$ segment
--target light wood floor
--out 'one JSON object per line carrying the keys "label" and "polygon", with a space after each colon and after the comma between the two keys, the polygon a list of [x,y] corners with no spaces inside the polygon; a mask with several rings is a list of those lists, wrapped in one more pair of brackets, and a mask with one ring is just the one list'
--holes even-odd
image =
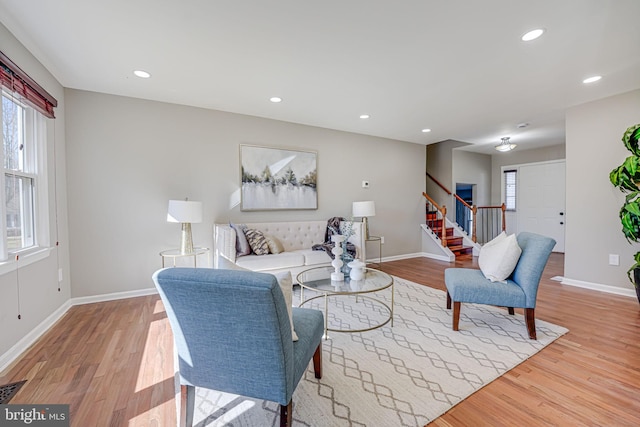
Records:
{"label": "light wood floor", "polygon": [[[563,275],[563,256],[553,254],[543,276],[536,312],[538,318],[567,327],[571,331],[531,358],[466,399],[429,426],[640,426],[640,306],[635,298],[617,296],[560,285],[549,278]],[[72,426],[175,426],[175,401],[173,397],[173,353],[169,326],[158,296],[149,296],[74,307],[18,361],[0,376],[0,384],[28,379],[11,403],[70,403]],[[452,264],[421,258],[383,263],[383,271],[438,289],[444,289],[443,273]],[[455,262],[458,267],[476,266],[473,260]]]}

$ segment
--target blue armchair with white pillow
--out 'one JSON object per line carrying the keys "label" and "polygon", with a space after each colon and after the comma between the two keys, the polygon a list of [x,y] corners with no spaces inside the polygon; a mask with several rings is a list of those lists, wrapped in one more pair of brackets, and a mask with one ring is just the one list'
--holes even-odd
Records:
{"label": "blue armchair with white pillow", "polygon": [[[292,394],[312,359],[316,379],[321,377],[321,345],[324,328],[323,314],[316,310],[287,306],[283,292],[275,276],[271,274],[244,271],[198,268],[168,268],[156,272],[153,277],[170,322],[179,359],[179,370],[181,389],[181,425],[192,426],[196,386],[280,403],[280,426],[290,426],[292,421]],[[298,337],[297,341],[292,340],[293,324]]]}
{"label": "blue armchair with white pillow", "polygon": [[539,283],[544,269],[555,243],[554,239],[533,233],[523,232],[515,236],[501,235],[481,249],[479,262],[481,269],[451,268],[445,270],[445,282],[447,290],[447,308],[451,309],[453,301],[453,331],[459,331],[461,303],[474,303],[508,307],[510,314],[514,314],[514,308],[523,308],[529,339],[536,339],[535,310]]}

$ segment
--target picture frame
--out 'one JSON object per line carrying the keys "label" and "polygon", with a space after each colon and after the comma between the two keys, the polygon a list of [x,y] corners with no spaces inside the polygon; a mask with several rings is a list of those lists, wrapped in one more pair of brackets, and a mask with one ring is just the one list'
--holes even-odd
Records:
{"label": "picture frame", "polygon": [[318,209],[317,184],[317,152],[241,144],[240,151],[241,211],[290,210],[311,210]]}

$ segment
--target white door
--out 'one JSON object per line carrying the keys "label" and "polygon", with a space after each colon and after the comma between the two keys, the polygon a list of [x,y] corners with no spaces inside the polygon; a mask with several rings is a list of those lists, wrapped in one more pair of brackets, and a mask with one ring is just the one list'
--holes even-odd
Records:
{"label": "white door", "polygon": [[517,199],[516,204],[518,232],[527,231],[545,235],[555,239],[557,243],[553,250],[555,252],[564,252],[566,214],[565,209],[565,161],[548,163],[527,165],[518,167],[517,182]]}

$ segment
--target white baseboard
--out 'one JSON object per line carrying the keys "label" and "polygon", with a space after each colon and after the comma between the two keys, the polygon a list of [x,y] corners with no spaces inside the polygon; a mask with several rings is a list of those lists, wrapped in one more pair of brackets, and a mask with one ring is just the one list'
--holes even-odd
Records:
{"label": "white baseboard", "polygon": [[[384,257],[382,258],[382,262],[387,262],[414,258],[418,257],[422,257],[424,255],[421,253],[414,253],[410,254],[406,254],[393,256]],[[373,263],[377,263],[377,259],[373,259],[368,261],[369,262]]]}
{"label": "white baseboard", "polygon": [[636,294],[634,289],[628,289],[607,285],[572,279],[564,277],[562,277],[561,284],[573,286],[607,293],[631,297],[636,298]]}
{"label": "white baseboard", "polygon": [[451,262],[455,261],[455,257],[452,259],[446,255],[441,255],[423,252],[420,256],[436,260],[447,262]]}
{"label": "white baseboard", "polygon": [[8,367],[25,351],[32,345],[58,321],[68,310],[71,306],[70,301],[66,301],[57,309],[21,339],[6,352],[0,356],[0,373]]}
{"label": "white baseboard", "polygon": [[150,295],[157,294],[156,288],[148,288],[139,290],[118,292],[93,296],[81,297],[72,298],[70,301],[71,305],[80,305],[92,303],[116,300]]}

